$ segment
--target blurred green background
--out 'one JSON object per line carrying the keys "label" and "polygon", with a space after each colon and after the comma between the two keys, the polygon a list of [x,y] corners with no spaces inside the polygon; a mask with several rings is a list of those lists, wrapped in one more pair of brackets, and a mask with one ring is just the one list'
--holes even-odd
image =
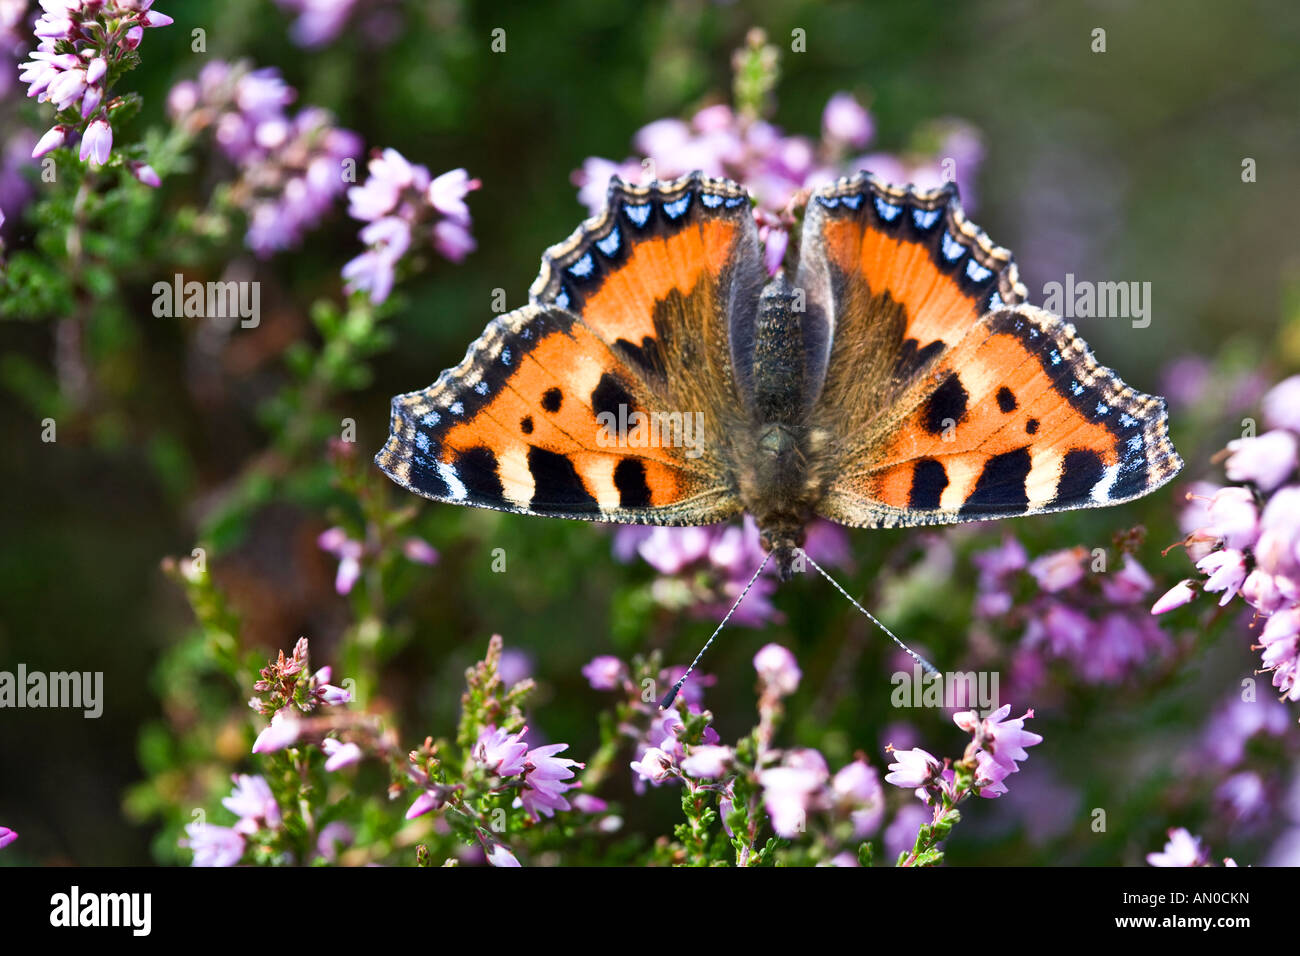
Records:
{"label": "blurred green background", "polygon": [[[440,262],[405,286],[407,304],[390,324],[397,346],[377,359],[374,384],[337,411],[356,418],[362,451],[377,449],[386,433],[389,396],[429,384],[487,324],[493,289],[504,288],[509,306],[522,305],[542,252],[584,218],[569,177],[588,155],[624,158],[636,129],[663,116],[682,116],[730,91],[730,55],[754,25],[787,52],[792,29],[806,31],[807,53],[784,53],[774,121],[789,131],[816,135],[824,102],[837,89],[859,94],[875,116],[878,149],[905,150],[921,122],[951,115],[971,122],[986,138],[975,221],[1015,253],[1035,303],[1044,283],[1065,278],[1151,282],[1154,321],[1139,333],[1119,319],[1078,322],[1095,352],[1140,390],[1158,391],[1161,369],[1176,355],[1226,356],[1238,368],[1295,366],[1278,324],[1298,309],[1300,194],[1300,6],[1292,2],[879,3],[673,2],[458,3],[446,0],[398,5],[405,26],[394,44],[377,49],[355,31],[323,50],[300,50],[287,40],[289,17],[268,0],[157,0],[177,25],[148,35],[141,68],[127,80],[146,97],[135,131],[163,122],[166,90],[216,56],[278,66],[304,102],[328,107],[372,147],[392,146],[436,172],[462,165],[484,183],[469,199],[479,249],[459,268]],[[262,440],[252,407],[276,386],[275,366],[256,363],[227,375],[224,393],[205,406],[187,392],[184,340],[171,322],[150,319],[148,285],[132,290],[146,359],[131,382],[119,439],[106,444],[70,434],[47,446],[28,408],[0,399],[0,668],[104,670],[106,707],[98,721],[59,711],[0,713],[0,823],[18,830],[27,862],[95,864],[151,862],[151,826],[126,819],[122,794],[140,776],[138,733],[161,716],[154,664],[189,624],[185,600],[158,568],[163,555],[188,555],[206,508]],[[394,659],[390,695],[410,716],[409,735],[446,731],[456,712],[464,667],[481,655],[491,632],[529,653],[542,688],[534,703],[546,736],[584,751],[595,739],[589,716],[601,702],[578,672],[593,655],[666,647],[673,661],[688,658],[710,627],[657,615],[649,632],[620,628],[619,585],[650,571],[613,565],[607,531],[593,526],[447,509],[429,520],[444,561],[410,596],[416,631]],[[876,645],[852,669],[818,650],[824,629],[844,618],[817,580],[797,580],[776,598],[788,623],[729,633],[707,663],[724,737],[747,726],[752,652],[771,639],[794,648],[809,680],[790,708],[829,757],[880,747],[875,737],[888,714],[887,650]],[[257,642],[272,650],[308,633],[321,663],[345,615],[329,585],[334,565],[316,552],[300,512],[287,503],[266,508],[231,544],[226,580]],[[339,209],[303,248],[258,265],[266,324],[291,337],[312,335],[303,318],[312,299],[338,296],[338,268],[358,251],[356,227]],[[1135,515],[1105,512],[1054,519],[1051,542],[1103,544]],[[878,564],[906,535],[857,532],[850,590],[865,593]],[[3,351],[47,364],[54,350],[51,324],[0,324]],[[836,744],[816,737],[816,687],[839,686],[834,725],[863,729]],[[676,798],[657,792],[628,811],[629,825],[664,832]],[[1175,435],[1194,475],[1228,434],[1186,434],[1175,416]],[[946,613],[937,607],[911,622],[920,644]],[[135,441],[144,420],[171,436],[164,446]],[[185,34],[197,25],[207,29],[207,55],[191,53]],[[1065,724],[1127,706],[1118,693]],[[506,547],[512,574],[491,574],[489,551]],[[195,183],[167,183],[168,202],[179,202]],[[490,32],[506,29],[507,52],[490,52]],[[1054,862],[1028,849],[1001,862]],[[1106,53],[1091,53],[1093,29],[1106,29]],[[1242,183],[1244,157],[1256,160],[1258,182]],[[1172,491],[1156,506],[1171,521]],[[1075,781],[1100,771],[1087,762]]]}

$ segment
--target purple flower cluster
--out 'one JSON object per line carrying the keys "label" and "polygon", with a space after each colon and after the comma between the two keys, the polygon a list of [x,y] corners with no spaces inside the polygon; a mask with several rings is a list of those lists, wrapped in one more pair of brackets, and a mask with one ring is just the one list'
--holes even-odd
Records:
{"label": "purple flower cluster", "polygon": [[18,836],[17,832],[8,827],[0,826],[0,849],[5,848],[17,840]]}
{"label": "purple flower cluster", "polygon": [[[661,574],[652,586],[652,597],[662,606],[680,610],[688,609],[695,617],[721,619],[758,569],[765,556],[754,520],[747,515],[743,524],[705,527],[660,527],[622,526],[616,530],[613,550],[617,559],[627,562],[639,556]],[[817,563],[843,567],[849,563],[848,537],[842,528],[827,521],[817,521],[809,527],[804,548]],[[779,617],[771,601],[778,585],[774,575],[758,578],[731,621],[748,626],[759,626]]]}
{"label": "purple flower cluster", "polygon": [[[81,134],[80,160],[98,168],[109,162],[114,138],[109,115],[116,103],[107,96],[120,73],[134,65],[145,28],[167,26],[173,19],[151,8],[155,0],[39,0],[44,11],[33,27],[39,44],[22,65],[19,79],[28,85],[28,96],[54,105],[60,120],[39,140],[32,154],[35,159],[64,144],[70,136]],[[152,186],[157,175],[151,171],[141,174],[139,165],[132,167],[138,178]]]}
{"label": "purple flower cluster", "polygon": [[1184,828],[1174,828],[1167,831],[1168,840],[1162,851],[1149,853],[1146,858],[1149,865],[1157,867],[1192,867],[1209,865],[1208,851],[1204,847],[1200,838],[1194,836]]}
{"label": "purple flower cluster", "polygon": [[16,62],[21,58],[27,47],[27,35],[23,23],[27,10],[28,0],[0,0],[0,99],[5,98],[15,82],[15,75],[11,70],[11,62]]}
{"label": "purple flower cluster", "polygon": [[755,215],[769,273],[775,274],[785,255],[790,227],[794,224],[794,210],[808,191],[864,168],[893,183],[932,187],[954,177],[969,202],[973,195],[970,188],[983,153],[977,132],[959,121],[946,121],[935,132],[939,147],[935,155],[902,157],[882,152],[863,153],[876,133],[870,113],[849,93],[833,94],[824,109],[820,140],[788,134],[767,121],[751,117],[724,104],[705,106],[688,121],[670,118],[655,121],[642,128],[633,139],[637,155],[619,162],[592,156],[572,175],[581,200],[595,215],[604,207],[607,184],[613,174],[633,183],[650,178],[668,180],[699,170],[710,176],[730,178],[744,184],[756,199]]}
{"label": "purple flower cluster", "polygon": [[275,68],[251,69],[247,63],[211,62],[202,69],[196,81],[182,81],[169,92],[168,109],[172,120],[193,134],[212,127],[219,150],[239,169],[231,195],[248,216],[246,243],[260,258],[297,245],[325,217],[353,177],[357,160],[365,148],[358,134],[336,126],[332,114],[322,108],[304,107],[291,116],[286,108],[297,97]]}
{"label": "purple flower cluster", "polygon": [[[318,547],[339,559],[335,582],[335,591],[341,595],[348,595],[361,575],[363,558],[375,550],[367,546],[366,542],[349,537],[345,529],[335,526],[321,533],[317,539]],[[436,564],[439,559],[439,553],[424,539],[412,536],[403,540],[402,554],[412,562],[428,566]]]}
{"label": "purple flower cluster", "polygon": [[470,178],[462,167],[433,178],[426,167],[408,162],[397,150],[389,148],[371,158],[368,166],[369,176],[364,184],[348,189],[349,215],[368,224],[359,233],[368,250],[348,262],[342,270],[348,292],[365,291],[376,305],[386,300],[394,284],[396,266],[410,248],[414,236],[425,234],[435,251],[452,262],[459,262],[475,248],[466,196],[482,184]]}
{"label": "purple flower cluster", "polygon": [[[1011,705],[1005,705],[982,720],[974,711],[956,713],[953,718],[956,725],[973,736],[962,761],[973,766],[971,786],[977,795],[993,799],[1007,792],[1005,778],[1019,770],[1018,763],[1028,759],[1027,748],[1042,743],[1042,737],[1024,729],[1024,720],[1034,717],[1031,709],[1019,718],[1010,718]],[[891,751],[895,761],[889,765],[885,781],[901,788],[917,790],[917,796],[928,803],[952,806],[969,796],[953,767],[920,747],[902,751]]]}
{"label": "purple flower cluster", "polygon": [[299,715],[312,712],[322,706],[339,706],[353,701],[351,691],[331,683],[332,669],[327,665],[313,673],[309,672],[309,640],[303,636],[296,643],[291,657],[286,657],[283,651],[261,671],[260,679],[253,685],[257,695],[250,699],[249,706],[260,714],[272,716],[269,725],[260,732],[252,748],[253,753],[273,752],[295,744],[303,732]]}
{"label": "purple flower cluster", "polygon": [[[1132,554],[1125,555],[1120,569],[1111,571],[1093,570],[1095,558],[1082,546],[1048,553],[1031,561],[1019,541],[1008,535],[1001,545],[974,555],[979,578],[974,609],[976,618],[988,621],[1007,619],[1023,628],[1012,662],[1012,679],[1018,694],[1025,694],[1041,686],[1045,668],[1052,662],[1061,661],[1088,683],[1113,684],[1121,682],[1140,667],[1173,651],[1169,637],[1140,607],[1155,586],[1150,576]],[[1013,594],[1026,579],[1032,579],[1034,594],[1026,600],[1015,600]]]}
{"label": "purple flower cluster", "polygon": [[289,35],[295,43],[308,49],[328,45],[340,36],[359,7],[377,7],[389,16],[372,16],[362,24],[367,38],[372,41],[386,41],[395,38],[400,31],[400,21],[393,10],[382,10],[391,6],[390,0],[276,0],[277,4],[287,12],[297,14]]}
{"label": "purple flower cluster", "polygon": [[235,785],[231,795],[222,799],[222,805],[239,818],[233,827],[222,826],[201,822],[191,823],[185,827],[186,836],[179,844],[193,851],[192,865],[196,867],[228,867],[237,865],[243,856],[247,839],[262,830],[275,830],[281,826],[282,817],[280,809],[265,778],[257,775],[234,775],[232,779]]}
{"label": "purple flower cluster", "polygon": [[[552,817],[556,811],[573,809],[565,793],[581,785],[571,781],[575,776],[574,768],[582,769],[585,764],[557,755],[568,747],[565,743],[545,745],[531,748],[525,739],[528,727],[513,733],[489,724],[481,732],[472,750],[474,760],[491,774],[503,780],[495,789],[518,788],[515,807],[522,807],[535,823],[542,817]],[[442,805],[445,800],[443,788],[432,786],[426,788],[416,799],[406,813],[406,819],[414,819]],[[493,865],[518,865],[507,862],[495,862],[489,849],[488,856]]]}
{"label": "purple flower cluster", "polygon": [[1279,383],[1263,397],[1263,419],[1270,430],[1228,443],[1225,471],[1229,480],[1238,484],[1221,487],[1199,482],[1188,495],[1189,505],[1179,518],[1186,536],[1182,544],[1204,578],[1184,580],[1158,600],[1151,613],[1161,614],[1191,602],[1199,590],[1219,594],[1219,606],[1225,606],[1238,596],[1254,610],[1264,670],[1272,672],[1272,683],[1286,700],[1300,700],[1300,480],[1296,474],[1300,444],[1300,375]]}

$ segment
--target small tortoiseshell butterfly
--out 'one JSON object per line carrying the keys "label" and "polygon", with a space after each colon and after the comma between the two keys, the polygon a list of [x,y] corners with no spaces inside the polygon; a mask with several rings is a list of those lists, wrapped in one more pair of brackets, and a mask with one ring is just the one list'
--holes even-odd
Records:
{"label": "small tortoiseshell butterfly", "polygon": [[768,279],[747,191],[735,183],[696,175],[640,188],[612,179],[606,211],[546,252],[527,305],[492,322],[460,363],[428,388],[393,399],[390,437],[375,461],[398,484],[431,499],[526,514],[652,525],[704,525],[750,512],[783,576],[789,577],[806,525],[818,515],[854,527],[898,527],[981,520],[1114,504],[1147,494],[1171,479],[1182,466],[1169,438],[1164,400],[1137,392],[1099,364],[1070,324],[1029,304],[1011,256],[963,217],[953,185],[932,191],[887,186],[866,172],[814,191],[806,205],[797,270]]}

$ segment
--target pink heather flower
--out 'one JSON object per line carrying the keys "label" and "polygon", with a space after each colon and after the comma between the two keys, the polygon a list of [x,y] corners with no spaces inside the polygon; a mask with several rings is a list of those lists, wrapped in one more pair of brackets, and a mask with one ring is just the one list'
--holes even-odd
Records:
{"label": "pink heather flower", "polygon": [[334,554],[339,560],[335,584],[336,592],[341,595],[348,595],[361,574],[360,560],[364,553],[364,546],[362,542],[351,539],[341,527],[332,527],[319,535],[317,541],[318,547],[327,552]]}
{"label": "pink heather flower", "polygon": [[765,693],[769,690],[779,697],[789,696],[797,690],[801,677],[801,673],[794,656],[789,650],[775,643],[769,643],[758,651],[752,660]]}
{"label": "pink heather flower", "polygon": [[328,706],[340,706],[352,702],[353,698],[351,691],[328,683],[328,676],[321,678],[320,673],[329,674],[329,668],[322,668],[314,682],[313,694],[320,702]]}
{"label": "pink heather flower", "polygon": [[1224,592],[1219,602],[1220,606],[1226,606],[1239,591],[1246,578],[1246,560],[1243,552],[1233,549],[1211,552],[1196,564],[1197,569],[1210,576],[1202,585],[1205,591],[1213,593]]}
{"label": "pink heather flower", "polygon": [[86,81],[89,85],[94,86],[100,83],[107,71],[107,61],[101,56],[91,60],[86,71]]}
{"label": "pink heather flower", "polygon": [[1268,795],[1264,782],[1258,773],[1252,771],[1241,771],[1224,780],[1215,790],[1214,795],[1215,802],[1225,810],[1232,821],[1237,822],[1260,818],[1269,807]]}
{"label": "pink heather flower", "polygon": [[639,182],[641,167],[637,162],[630,160],[620,165],[598,157],[592,157],[585,160],[581,168],[573,173],[571,180],[575,186],[579,186],[578,199],[594,216],[605,208],[609,181],[615,175],[628,182]]}
{"label": "pink heather flower", "polygon": [[481,187],[481,180],[470,179],[465,169],[458,168],[439,175],[432,180],[427,191],[429,203],[443,215],[464,222],[469,221],[469,210],[464,198],[471,192]]}
{"label": "pink heather flower", "polygon": [[608,810],[608,803],[604,800],[589,794],[579,793],[572,800],[573,807],[580,812],[593,815],[603,813]]}
{"label": "pink heather flower", "polygon": [[671,756],[658,747],[649,747],[639,760],[631,763],[631,768],[639,775],[640,779],[657,785],[673,775],[674,764]]}
{"label": "pink heather flower", "polygon": [[1041,589],[1049,593],[1056,593],[1073,586],[1083,578],[1085,571],[1085,562],[1088,552],[1082,546],[1049,553],[1038,558],[1029,565],[1029,573],[1033,575]]}
{"label": "pink heather flower", "polygon": [[568,744],[560,743],[536,748],[528,752],[525,760],[527,767],[524,778],[525,788],[520,796],[521,804],[536,822],[541,816],[552,817],[556,810],[570,810],[570,804],[563,794],[577,785],[564,782],[575,777],[574,767],[582,769],[586,765],[572,759],[555,756],[561,751],[567,748]]}
{"label": "pink heather flower", "polygon": [[316,847],[318,853],[328,861],[333,862],[337,860],[340,849],[350,846],[355,841],[355,836],[351,827],[342,821],[333,821],[325,826],[318,835]]}
{"label": "pink heather flower", "polygon": [[149,164],[136,161],[129,162],[130,171],[133,177],[143,184],[152,188],[159,188],[161,185],[161,181],[157,173]]}
{"label": "pink heather flower", "polygon": [[442,802],[438,796],[432,792],[427,790],[420,793],[405,813],[405,819],[410,820],[417,818],[440,806]]}
{"label": "pink heather flower", "polygon": [[1286,379],[1274,386],[1262,399],[1263,418],[1270,427],[1284,429],[1294,433],[1300,433],[1300,374]]}
{"label": "pink heather flower", "polygon": [[359,745],[353,742],[344,743],[336,738],[329,737],[322,740],[321,748],[327,758],[324,768],[328,772],[333,772],[357,763],[362,759],[363,753]]}
{"label": "pink heather flower", "polygon": [[655,527],[641,540],[636,552],[659,573],[665,575],[676,575],[688,565],[705,557],[709,551],[711,540],[710,530],[700,527],[689,527],[681,528]]}
{"label": "pink heather flower", "polygon": [[864,148],[874,135],[874,127],[869,113],[850,93],[838,92],[831,97],[823,111],[822,128],[824,138],[830,143],[841,144],[857,149]]}
{"label": "pink heather flower", "polygon": [[1195,837],[1184,828],[1175,828],[1167,831],[1168,839],[1163,851],[1149,853],[1146,858],[1149,865],[1157,867],[1191,867],[1207,865],[1208,857],[1199,837]]}
{"label": "pink heather flower", "polygon": [[38,159],[55,149],[61,147],[66,140],[70,128],[62,125],[55,125],[43,135],[37,143],[31,154],[33,159]]}
{"label": "pink heather flower", "polygon": [[432,234],[433,246],[440,255],[454,263],[459,263],[477,248],[477,244],[465,223],[450,219],[444,219],[435,225]]}
{"label": "pink heather flower", "polygon": [[1185,579],[1176,585],[1155,602],[1151,609],[1152,615],[1159,615],[1183,606],[1191,602],[1197,596],[1193,580]]}
{"label": "pink heather flower", "polygon": [[807,812],[822,807],[828,774],[824,759],[815,751],[802,750],[787,752],[785,765],[761,771],[758,776],[763,790],[764,805],[771,820],[774,831],[781,837],[792,838],[806,831]]}
{"label": "pink heather flower", "polygon": [[910,750],[893,752],[894,762],[888,765],[889,772],[885,778],[887,782],[904,789],[914,789],[933,783],[942,768],[940,761],[928,752],[920,748]]}
{"label": "pink heather flower", "polygon": [[884,795],[878,771],[860,759],[847,764],[836,773],[831,782],[831,792],[833,803],[842,810],[848,810],[856,838],[860,839],[875,831],[882,822],[885,808]]}
{"label": "pink heather flower", "polygon": [[589,663],[582,668],[581,672],[588,681],[591,687],[596,690],[615,690],[621,686],[625,671],[622,661],[616,657],[608,655],[603,655],[592,659]]}
{"label": "pink heather flower", "polygon": [[236,775],[231,778],[236,785],[230,797],[223,798],[222,805],[241,819],[235,828],[238,833],[251,834],[264,826],[273,829],[280,825],[282,817],[277,803],[265,778],[259,775]]}
{"label": "pink heather flower", "polygon": [[130,28],[125,35],[124,40],[124,45],[127,50],[135,50],[141,43],[143,36],[143,27],[137,25]]}
{"label": "pink heather flower", "polygon": [[64,110],[70,106],[83,95],[87,87],[85,70],[79,69],[72,69],[58,74],[50,83],[43,97],[53,103],[56,110]]}
{"label": "pink heather flower", "polygon": [[975,775],[975,783],[979,788],[979,797],[991,799],[998,797],[1008,792],[1004,780],[1011,771],[994,760],[991,754],[982,750],[977,753],[976,758],[977,763]]}
{"label": "pink heather flower", "polygon": [[494,843],[486,852],[486,857],[489,864],[494,867],[521,867],[520,863],[511,850],[502,844]]}
{"label": "pink heather flower", "polygon": [[88,88],[83,97],[80,112],[83,119],[88,118],[98,110],[102,97],[103,93],[102,89],[95,87]]}
{"label": "pink heather flower", "polygon": [[1102,578],[1102,592],[1108,600],[1116,604],[1131,604],[1142,600],[1154,587],[1153,579],[1132,555],[1126,555],[1122,566],[1119,571],[1107,575]]}
{"label": "pink heather flower", "polygon": [[439,553],[427,541],[418,537],[408,537],[403,543],[403,553],[407,559],[413,562],[429,566],[436,564],[439,559]]}
{"label": "pink heather flower", "polygon": [[175,21],[170,17],[157,11],[150,10],[145,15],[143,26],[153,28],[166,26],[171,24]]}
{"label": "pink heather flower", "polygon": [[0,850],[13,843],[18,837],[18,833],[10,828],[0,826]]}
{"label": "pink heather flower", "polygon": [[[1033,716],[1033,711],[1029,710],[1022,718],[1008,719],[1011,709],[1010,705],[1004,705],[991,715],[983,720],[979,729],[981,744],[992,756],[995,761],[1010,772],[1017,771],[1016,763],[1027,759],[1026,747],[1034,746],[1042,742],[1042,736],[1024,730],[1024,720]],[[956,715],[963,718],[968,715]]]}
{"label": "pink heather flower", "polygon": [[1287,431],[1275,430],[1254,437],[1241,439],[1229,442],[1227,448],[1231,453],[1225,464],[1225,471],[1229,479],[1236,482],[1251,482],[1264,491],[1272,491],[1288,479],[1295,469],[1297,461],[1297,437]]}
{"label": "pink heather flower", "polygon": [[723,776],[733,757],[731,749],[725,746],[709,745],[692,747],[690,754],[681,761],[681,769],[684,774],[692,778],[713,780]]}
{"label": "pink heather flower", "polygon": [[262,730],[256,739],[251,752],[255,754],[273,752],[284,749],[297,741],[301,731],[300,722],[291,708],[286,706],[275,713],[266,728]]}
{"label": "pink heather flower", "polygon": [[91,123],[83,137],[80,153],[80,161],[87,162],[93,167],[103,166],[108,160],[111,151],[113,139],[112,129],[108,122],[102,119],[98,119]]}
{"label": "pink heather flower", "polygon": [[181,841],[182,846],[190,848],[194,855],[191,865],[197,867],[231,867],[238,864],[243,855],[245,844],[244,837],[233,828],[204,823],[193,823],[186,825],[185,830],[188,838]]}
{"label": "pink heather flower", "polygon": [[1226,547],[1244,549],[1251,547],[1257,538],[1259,517],[1253,494],[1244,487],[1225,487],[1214,493],[1207,507],[1208,531],[1223,540]]}
{"label": "pink heather flower", "polygon": [[516,776],[525,772],[526,766],[525,758],[528,748],[523,738],[527,731],[526,727],[514,734],[510,734],[494,725],[488,725],[481,733],[473,749],[475,759],[494,774],[504,777]]}

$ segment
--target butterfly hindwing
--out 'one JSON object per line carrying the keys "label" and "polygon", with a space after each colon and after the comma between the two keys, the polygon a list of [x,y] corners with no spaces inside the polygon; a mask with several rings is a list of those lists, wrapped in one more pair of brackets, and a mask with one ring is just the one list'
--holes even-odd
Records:
{"label": "butterfly hindwing", "polygon": [[729,518],[741,509],[728,484],[723,434],[738,405],[726,347],[728,320],[747,260],[758,261],[756,237],[746,195],[737,186],[695,176],[642,188],[612,181],[607,209],[546,253],[527,306],[492,323],[457,367],[446,371],[432,387],[394,399],[391,437],[376,462],[400,484],[434,499],[541,515],[649,524],[705,524]]}

